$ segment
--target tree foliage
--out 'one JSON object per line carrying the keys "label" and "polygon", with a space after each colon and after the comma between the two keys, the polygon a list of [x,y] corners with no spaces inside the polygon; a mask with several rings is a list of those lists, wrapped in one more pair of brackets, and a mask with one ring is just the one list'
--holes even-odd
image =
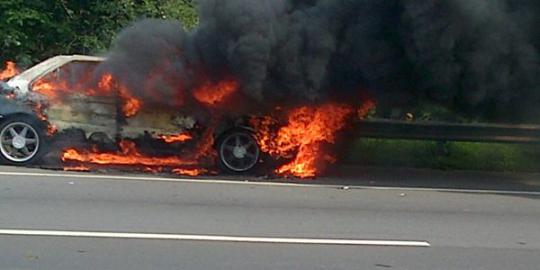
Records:
{"label": "tree foliage", "polygon": [[54,55],[63,54],[98,54],[105,51],[109,47],[111,40],[118,31],[136,19],[145,18],[164,18],[180,20],[187,29],[197,25],[198,20],[195,8],[195,0],[84,0],[59,0],[53,1],[31,0],[1,0],[0,5],[0,63],[9,60],[14,60],[23,65],[28,65]]}

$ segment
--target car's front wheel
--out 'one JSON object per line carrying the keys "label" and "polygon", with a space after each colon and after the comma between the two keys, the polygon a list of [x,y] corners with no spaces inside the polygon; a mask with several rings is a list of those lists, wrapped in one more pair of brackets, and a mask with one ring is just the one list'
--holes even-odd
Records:
{"label": "car's front wheel", "polygon": [[234,173],[244,173],[252,171],[258,164],[260,157],[260,150],[257,142],[250,132],[242,130],[235,130],[224,135],[219,142],[218,145],[219,156],[221,167],[227,171]]}
{"label": "car's front wheel", "polygon": [[0,163],[14,165],[28,165],[38,160],[42,152],[43,146],[43,138],[41,130],[38,123],[27,117],[14,117],[4,121],[0,125]]}

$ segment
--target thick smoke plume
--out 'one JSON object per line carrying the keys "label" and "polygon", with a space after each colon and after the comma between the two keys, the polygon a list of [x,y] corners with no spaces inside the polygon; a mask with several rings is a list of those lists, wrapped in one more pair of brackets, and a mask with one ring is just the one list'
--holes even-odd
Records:
{"label": "thick smoke plume", "polygon": [[200,26],[187,33],[179,22],[158,20],[143,20],[124,30],[117,38],[106,67],[129,84],[138,96],[151,103],[181,106],[185,91],[189,91],[203,81],[215,81],[231,76],[239,81],[242,92],[246,97],[267,103],[281,102],[296,103],[318,102],[333,98],[348,98],[364,91],[376,98],[383,113],[394,108],[413,108],[420,103],[430,102],[440,104],[459,114],[484,120],[517,121],[536,119],[540,113],[540,67],[539,63],[540,33],[536,26],[540,24],[540,2],[532,0],[252,0],[199,0]]}

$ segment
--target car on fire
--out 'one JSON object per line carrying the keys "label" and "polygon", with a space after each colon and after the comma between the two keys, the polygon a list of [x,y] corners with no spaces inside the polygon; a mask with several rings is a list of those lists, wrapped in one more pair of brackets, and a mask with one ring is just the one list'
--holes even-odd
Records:
{"label": "car on fire", "polygon": [[[114,144],[124,139],[143,141],[150,151],[160,148],[167,153],[181,155],[181,143],[174,143],[175,139],[197,137],[203,124],[196,113],[184,112],[173,112],[159,108],[142,108],[134,117],[121,117],[122,105],[118,100],[119,92],[112,93],[117,98],[107,98],[77,93],[62,93],[62,99],[68,101],[61,104],[50,103],[44,110],[41,104],[49,102],[50,96],[44,95],[49,89],[40,83],[47,79],[54,79],[62,76],[73,80],[73,70],[91,70],[107,59],[101,57],[74,55],[53,57],[32,67],[13,77],[6,82],[0,82],[0,163],[15,165],[37,164],[47,151],[52,135],[75,130],[83,133],[87,141]],[[252,171],[259,162],[261,151],[251,129],[239,121],[230,119],[221,124],[212,133],[214,145],[221,167],[230,172],[242,173]],[[181,134],[191,134],[182,137]]]}

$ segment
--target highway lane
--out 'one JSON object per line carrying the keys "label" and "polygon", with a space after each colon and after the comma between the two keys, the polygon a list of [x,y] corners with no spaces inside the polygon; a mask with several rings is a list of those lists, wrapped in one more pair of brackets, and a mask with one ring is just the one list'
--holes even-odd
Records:
{"label": "highway lane", "polygon": [[[105,176],[94,178],[88,173],[82,178],[59,174],[52,177],[24,174],[28,172],[43,174],[55,173],[48,171],[6,168],[0,171],[0,229],[110,232],[115,233],[156,233],[246,237],[268,237],[366,240],[412,240],[429,242],[431,247],[344,246],[266,243],[233,243],[214,241],[176,241],[34,236],[0,235],[0,268],[4,269],[385,269],[536,269],[540,261],[540,222],[540,197],[529,193],[499,194],[444,192],[435,190],[342,188],[338,186],[297,186],[216,182],[176,182],[109,179]],[[5,171],[18,172],[20,175],[1,175]]]}
{"label": "highway lane", "polygon": [[414,248],[347,247],[291,245],[275,245],[259,244],[155,241],[76,239],[50,238],[0,237],[0,261],[3,269],[57,269],[61,270],[84,269],[116,269],[120,270],[147,269],[192,269],[196,270],[221,269],[267,269],[286,270],[305,269],[313,270],[320,269],[400,269],[415,270],[452,269],[461,270],[468,269],[481,270],[506,269],[526,270],[537,269],[539,261],[537,250],[523,249],[460,248],[450,247]]}

